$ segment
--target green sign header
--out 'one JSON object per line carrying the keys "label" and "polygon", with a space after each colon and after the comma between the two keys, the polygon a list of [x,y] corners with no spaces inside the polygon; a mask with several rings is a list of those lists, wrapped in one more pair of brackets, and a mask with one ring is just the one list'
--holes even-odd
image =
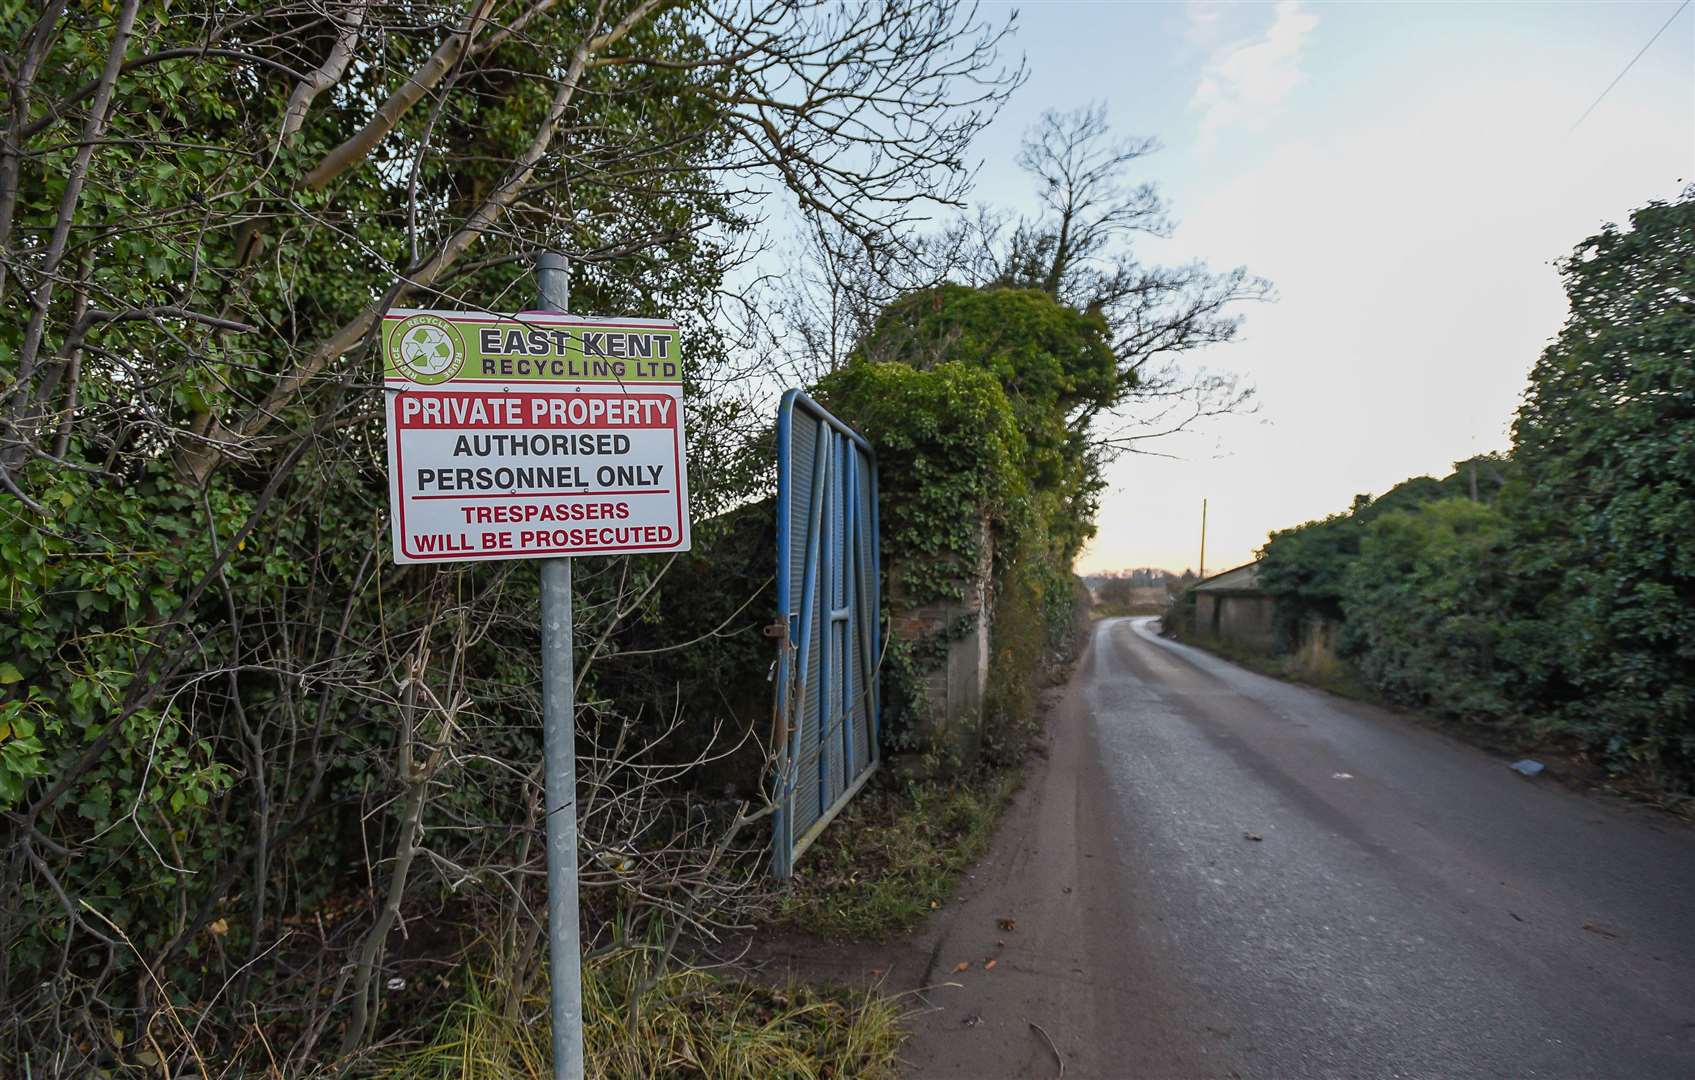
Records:
{"label": "green sign header", "polygon": [[381,335],[385,378],[429,386],[451,382],[532,382],[681,384],[680,332],[674,323],[637,319],[590,319],[544,313],[505,315],[458,311],[395,309],[384,316]]}

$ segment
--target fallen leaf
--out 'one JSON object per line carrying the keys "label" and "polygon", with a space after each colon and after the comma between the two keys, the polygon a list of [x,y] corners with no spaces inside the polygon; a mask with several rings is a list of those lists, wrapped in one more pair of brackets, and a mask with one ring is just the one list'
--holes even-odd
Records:
{"label": "fallen leaf", "polygon": [[984,970],[991,970],[996,967],[998,961],[992,958],[985,961],[984,965]]}
{"label": "fallen leaf", "polygon": [[870,974],[874,977],[881,978],[884,974],[886,969],[880,968],[874,968],[870,970]]}
{"label": "fallen leaf", "polygon": [[1608,938],[1618,938],[1618,933],[1591,921],[1586,921],[1582,927],[1583,930]]}
{"label": "fallen leaf", "polygon": [[952,968],[953,973],[958,973],[963,972],[969,969],[971,965],[969,961],[961,961]]}
{"label": "fallen leaf", "polygon": [[1002,931],[1011,931],[1016,929],[1016,920],[1011,918],[1001,918],[997,920],[997,924]]}

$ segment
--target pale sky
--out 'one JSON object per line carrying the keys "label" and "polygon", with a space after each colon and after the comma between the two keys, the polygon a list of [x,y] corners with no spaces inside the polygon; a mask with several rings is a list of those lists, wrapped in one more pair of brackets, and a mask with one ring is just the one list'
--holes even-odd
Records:
{"label": "pale sky", "polygon": [[1161,184],[1180,223],[1174,240],[1144,247],[1147,257],[1247,266],[1275,282],[1277,303],[1250,306],[1241,339],[1197,358],[1210,367],[1237,371],[1258,387],[1258,413],[1224,420],[1161,447],[1179,460],[1132,455],[1113,466],[1097,538],[1078,564],[1083,571],[1150,565],[1179,569],[1196,564],[1201,498],[1210,499],[1207,568],[1219,571],[1248,560],[1270,531],[1346,509],[1356,492],[1379,493],[1411,475],[1443,475],[1456,459],[1508,446],[1508,427],[1531,365],[1564,319],[1565,299],[1551,263],[1600,226],[1695,179],[1695,4],[1686,9],[1574,133],[1571,126],[1676,8],[1679,1],[1593,4],[1321,4],[1286,0],[1275,4],[1024,3],[1016,46],[1026,53],[1031,75],[979,146],[985,165],[974,199],[1009,208],[1030,207],[1032,193],[1012,163],[1021,132],[1044,110],[1104,101],[1119,133],[1157,136],[1165,145],[1142,175]]}

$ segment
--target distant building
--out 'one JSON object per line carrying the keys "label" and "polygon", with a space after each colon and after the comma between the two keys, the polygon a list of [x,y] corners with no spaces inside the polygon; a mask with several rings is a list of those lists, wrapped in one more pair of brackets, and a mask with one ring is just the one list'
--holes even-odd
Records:
{"label": "distant building", "polygon": [[1268,651],[1275,647],[1274,598],[1258,586],[1259,566],[1255,561],[1209,577],[1193,587],[1195,602],[1195,629],[1200,634],[1242,646]]}

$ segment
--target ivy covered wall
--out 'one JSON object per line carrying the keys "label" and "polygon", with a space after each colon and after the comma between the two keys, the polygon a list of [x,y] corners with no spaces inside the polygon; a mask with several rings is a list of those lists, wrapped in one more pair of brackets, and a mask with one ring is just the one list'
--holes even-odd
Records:
{"label": "ivy covered wall", "polygon": [[[1113,403],[1123,388],[1102,318],[1069,308],[1041,290],[944,286],[907,295],[884,311],[844,368],[819,382],[818,398],[872,441],[879,454],[882,535],[890,624],[897,632],[885,660],[885,748],[991,761],[1017,756],[1033,729],[1035,694],[1043,672],[1070,644],[1076,603],[1070,567],[1090,535],[1101,488],[1100,462],[1089,440],[1088,417]],[[988,620],[986,686],[975,726],[938,722],[926,683],[958,642],[981,631]],[[958,618],[933,617],[957,609]]]}

